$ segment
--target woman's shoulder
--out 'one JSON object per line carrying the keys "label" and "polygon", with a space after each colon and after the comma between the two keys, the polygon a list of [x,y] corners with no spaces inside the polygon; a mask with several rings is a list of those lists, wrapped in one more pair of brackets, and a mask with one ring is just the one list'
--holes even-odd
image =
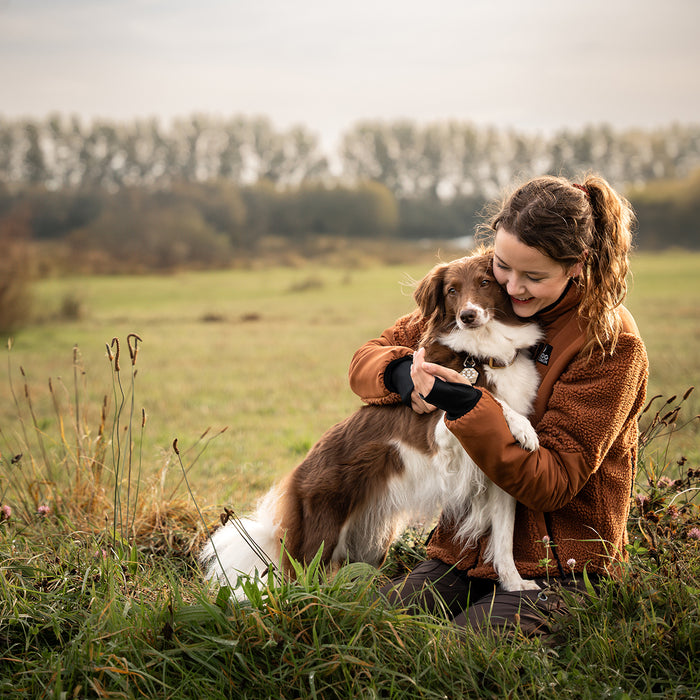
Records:
{"label": "woman's shoulder", "polygon": [[568,377],[583,377],[601,380],[606,376],[614,381],[625,383],[632,376],[643,376],[648,373],[648,359],[645,345],[637,330],[633,319],[630,314],[629,319],[633,325],[624,325],[614,343],[610,341],[606,342],[604,352],[598,347],[591,352],[583,349],[575,356],[565,372]]}
{"label": "woman's shoulder", "polygon": [[618,309],[618,318],[621,325],[620,331],[623,333],[631,334],[641,338],[641,336],[636,322],[632,314],[626,307],[621,305]]}

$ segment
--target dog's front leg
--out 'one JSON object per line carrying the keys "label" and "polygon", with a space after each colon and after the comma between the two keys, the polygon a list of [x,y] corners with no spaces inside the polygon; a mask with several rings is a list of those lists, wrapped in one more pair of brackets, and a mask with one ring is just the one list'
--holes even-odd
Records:
{"label": "dog's front leg", "polygon": [[502,408],[505,419],[513,436],[523,448],[531,452],[536,451],[539,447],[539,440],[535,429],[527,418],[513,409],[508,403],[500,399],[497,399]]}
{"label": "dog's front leg", "polygon": [[515,513],[516,504],[514,499],[504,491],[494,485],[490,493],[489,511],[491,515],[491,535],[486,555],[487,559],[491,558],[502,588],[507,591],[530,590],[539,590],[539,585],[531,580],[526,580],[521,577],[514,563],[513,550],[513,540]]}

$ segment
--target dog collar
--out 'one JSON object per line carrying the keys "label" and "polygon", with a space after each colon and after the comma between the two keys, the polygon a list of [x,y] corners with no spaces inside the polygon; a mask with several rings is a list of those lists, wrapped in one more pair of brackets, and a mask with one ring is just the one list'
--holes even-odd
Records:
{"label": "dog collar", "polygon": [[512,358],[507,362],[503,362],[492,357],[488,359],[489,360],[483,364],[486,364],[493,369],[500,369],[508,367],[514,363],[519,354],[519,350],[516,350]]}
{"label": "dog collar", "polygon": [[508,367],[513,364],[519,354],[519,350],[516,350],[513,356],[509,361],[505,362],[492,357],[482,360],[469,355],[466,356],[463,362],[463,368],[460,373],[466,378],[470,385],[474,385],[479,379],[480,373],[477,369],[478,364],[482,370],[488,365],[491,369],[502,369]]}

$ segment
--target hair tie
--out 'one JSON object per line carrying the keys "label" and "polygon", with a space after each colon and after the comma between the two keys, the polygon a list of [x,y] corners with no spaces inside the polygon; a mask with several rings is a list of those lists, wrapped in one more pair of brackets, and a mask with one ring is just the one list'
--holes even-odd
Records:
{"label": "hair tie", "polygon": [[590,199],[590,194],[589,190],[586,186],[576,183],[572,183],[573,187],[574,187],[580,190]]}

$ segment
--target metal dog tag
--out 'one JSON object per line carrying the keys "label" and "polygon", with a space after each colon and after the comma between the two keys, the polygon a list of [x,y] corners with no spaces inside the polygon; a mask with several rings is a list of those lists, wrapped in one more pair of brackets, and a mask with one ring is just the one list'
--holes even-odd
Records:
{"label": "metal dog tag", "polygon": [[460,374],[466,378],[470,385],[472,385],[478,380],[479,376],[479,372],[475,368],[475,360],[468,358],[464,362],[464,367],[461,371]]}

